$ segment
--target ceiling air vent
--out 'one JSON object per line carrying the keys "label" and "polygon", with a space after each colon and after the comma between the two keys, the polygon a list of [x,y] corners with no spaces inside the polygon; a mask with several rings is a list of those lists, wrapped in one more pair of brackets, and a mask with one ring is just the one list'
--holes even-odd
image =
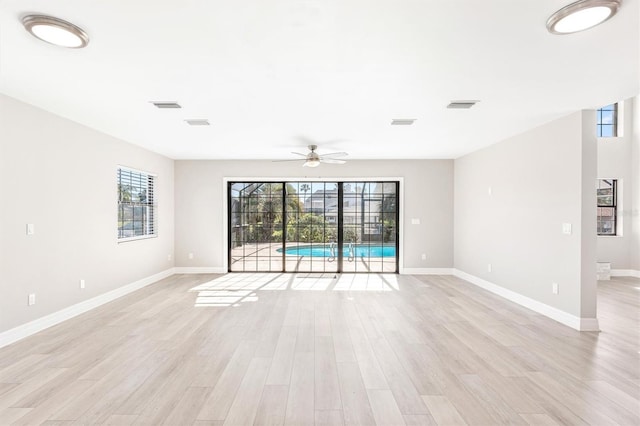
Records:
{"label": "ceiling air vent", "polygon": [[176,102],[162,101],[161,101],[152,101],[151,103],[158,108],[163,109],[178,109],[182,107]]}
{"label": "ceiling air vent", "polygon": [[416,120],[417,119],[392,119],[391,125],[412,125]]}
{"label": "ceiling air vent", "polygon": [[457,100],[455,101],[451,101],[451,102],[447,107],[447,108],[452,109],[469,109],[474,106],[477,102],[480,102],[477,100]]}
{"label": "ceiling air vent", "polygon": [[185,122],[191,126],[209,126],[210,124],[208,120],[209,119],[186,119]]}

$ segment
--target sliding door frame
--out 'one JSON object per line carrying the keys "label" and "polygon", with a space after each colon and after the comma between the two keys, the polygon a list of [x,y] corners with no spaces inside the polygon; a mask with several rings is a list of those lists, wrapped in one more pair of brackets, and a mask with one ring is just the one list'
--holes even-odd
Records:
{"label": "sliding door frame", "polygon": [[[229,273],[230,260],[231,250],[230,252],[229,223],[230,217],[229,194],[229,182],[261,182],[270,183],[293,182],[337,182],[341,183],[348,182],[397,182],[397,194],[398,205],[396,213],[397,219],[397,235],[396,248],[398,249],[396,253],[397,273],[404,274],[404,240],[403,236],[404,232],[404,179],[400,177],[346,177],[342,176],[336,177],[299,177],[295,176],[283,177],[264,177],[256,176],[250,177],[223,177],[222,184],[222,226],[223,234],[227,240],[221,245],[225,248],[222,257],[223,270]],[[342,203],[342,197],[338,197],[339,203]],[[344,185],[338,185],[340,189]]]}

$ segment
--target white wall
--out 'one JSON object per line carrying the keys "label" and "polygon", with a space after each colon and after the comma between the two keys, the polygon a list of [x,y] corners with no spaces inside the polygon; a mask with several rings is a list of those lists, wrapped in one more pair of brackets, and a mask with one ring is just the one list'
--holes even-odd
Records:
{"label": "white wall", "polygon": [[[167,255],[173,253],[174,237],[173,196],[173,161],[0,94],[0,186],[2,197],[0,213],[0,332],[10,329],[143,278],[173,267],[173,262],[167,260]],[[124,165],[158,174],[157,189],[159,208],[158,238],[117,244],[117,198],[116,165]],[[35,235],[26,236],[26,223],[35,223]],[[36,293],[36,305],[27,306],[28,293]],[[86,280],[86,289],[80,290],[79,279]]]}
{"label": "white wall", "polygon": [[[224,177],[286,177],[292,179],[306,177],[404,177],[404,204],[403,202],[404,230],[401,240],[404,244],[404,268],[452,268],[453,261],[453,160],[391,160],[387,161],[350,161],[345,165],[334,165],[324,164],[315,169],[302,168],[299,163],[275,163],[267,161],[175,161],[176,239],[176,266],[189,267],[222,268],[226,259],[227,236],[224,232],[223,198],[226,194],[223,182]],[[420,218],[421,225],[412,225],[410,218]],[[427,254],[427,260],[421,260],[421,253]],[[194,259],[188,259],[188,253],[194,253]]]}
{"label": "white wall", "polygon": [[631,230],[630,257],[629,268],[637,272],[635,273],[640,275],[640,96],[636,96],[633,100],[632,129],[632,151],[631,156],[632,160],[632,181],[633,183],[631,197],[631,212],[630,217],[632,225]]}
{"label": "white wall", "polygon": [[[594,123],[594,111],[582,111],[455,160],[454,237],[454,267],[463,272],[579,318],[595,318],[595,259],[596,255],[595,210],[596,143],[595,126],[588,127],[589,120]],[[572,235],[562,234],[562,223],[572,223]],[[559,283],[559,295],[552,294],[552,282]],[[488,272],[488,264],[492,265],[492,272]]]}
{"label": "white wall", "polygon": [[633,110],[633,103],[631,99],[623,102],[622,124],[622,136],[614,138],[598,138],[598,178],[613,178],[618,179],[619,186],[618,191],[618,236],[598,236],[598,261],[605,262],[611,262],[612,269],[620,269],[624,270],[631,269],[631,243],[634,237],[634,233],[632,229],[633,221],[633,195],[639,186],[637,178],[633,177],[632,157],[633,137],[633,120],[636,115]]}

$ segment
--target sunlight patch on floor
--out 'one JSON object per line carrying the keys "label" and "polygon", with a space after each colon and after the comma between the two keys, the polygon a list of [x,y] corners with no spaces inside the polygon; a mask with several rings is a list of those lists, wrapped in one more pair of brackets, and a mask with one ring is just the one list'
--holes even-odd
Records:
{"label": "sunlight patch on floor", "polygon": [[397,276],[396,274],[342,274],[339,278],[333,290],[336,291],[371,291],[375,292],[386,291],[394,291],[399,290],[399,286]]}
{"label": "sunlight patch on floor", "polygon": [[221,307],[238,306],[242,303],[258,301],[259,297],[256,291],[279,291],[283,290],[306,291],[320,291],[383,292],[399,290],[398,276],[394,274],[349,274],[321,273],[230,273],[194,287],[188,291],[198,293],[195,304],[196,307]]}

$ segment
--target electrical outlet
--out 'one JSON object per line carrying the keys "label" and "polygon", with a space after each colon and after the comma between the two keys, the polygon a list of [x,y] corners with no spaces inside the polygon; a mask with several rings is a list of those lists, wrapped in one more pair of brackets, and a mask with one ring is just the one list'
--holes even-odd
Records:
{"label": "electrical outlet", "polygon": [[36,295],[34,294],[29,294],[28,297],[28,306],[30,306],[35,305],[36,301]]}
{"label": "electrical outlet", "polygon": [[421,258],[423,261],[427,259],[427,257],[425,253],[424,252],[421,256]]}
{"label": "electrical outlet", "polygon": [[193,253],[189,253],[188,256],[189,259],[194,259],[194,255]]}
{"label": "electrical outlet", "polygon": [[489,186],[487,192],[489,196],[492,196],[492,188],[493,187]]}
{"label": "electrical outlet", "polygon": [[487,272],[492,272],[492,264],[488,263],[490,264],[487,264]]}
{"label": "electrical outlet", "polygon": [[83,289],[85,288],[85,281],[86,280],[82,279],[80,281],[80,288]]}
{"label": "electrical outlet", "polygon": [[552,293],[557,295],[558,293],[559,295],[559,285],[557,283],[553,282],[552,285]]}
{"label": "electrical outlet", "polygon": [[170,261],[172,260],[172,255],[170,254],[167,255],[167,260]]}

